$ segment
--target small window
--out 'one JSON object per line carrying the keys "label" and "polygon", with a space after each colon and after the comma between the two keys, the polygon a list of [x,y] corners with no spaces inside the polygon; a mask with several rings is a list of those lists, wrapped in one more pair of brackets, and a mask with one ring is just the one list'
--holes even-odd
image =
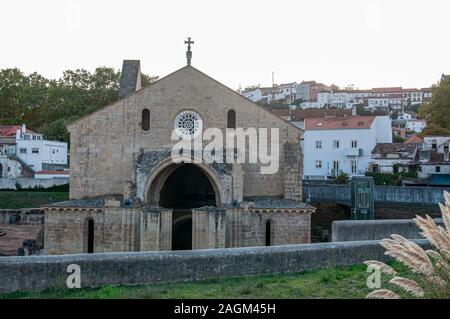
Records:
{"label": "small window", "polygon": [[39,152],[39,148],[32,148],[32,153],[34,154],[38,154]]}
{"label": "small window", "polygon": [[95,236],[94,231],[95,231],[94,227],[94,223],[93,219],[88,219],[86,225],[84,226],[88,229],[84,230],[86,231],[86,239],[85,237],[86,243],[86,252],[89,253],[94,253],[94,245],[95,241],[94,240]]}
{"label": "small window", "polygon": [[27,149],[25,148],[20,148],[20,153],[22,154],[26,154],[27,153]]}
{"label": "small window", "polygon": [[353,160],[352,160],[350,164],[351,166],[351,172],[352,174],[356,174],[357,172],[357,161]]}
{"label": "small window", "polygon": [[435,173],[440,173],[441,171],[441,170],[440,166],[436,166],[435,170],[437,172]]}
{"label": "small window", "polygon": [[141,126],[142,124],[142,129],[145,131],[149,131],[150,127],[150,110],[148,109],[144,109],[142,112],[142,121]]}
{"label": "small window", "polygon": [[235,129],[236,127],[236,112],[233,110],[229,110],[227,114],[227,128],[230,128]]}
{"label": "small window", "polygon": [[316,149],[322,149],[322,141],[319,140],[315,142]]}
{"label": "small window", "polygon": [[265,238],[265,246],[271,246],[271,222],[269,219],[266,223]]}
{"label": "small window", "polygon": [[334,140],[333,143],[333,148],[338,149],[340,148],[340,141],[338,140]]}
{"label": "small window", "polygon": [[356,140],[352,140],[351,143],[351,147],[353,148],[357,148],[358,146],[358,144]]}
{"label": "small window", "polygon": [[317,169],[321,169],[322,167],[322,161],[318,160],[316,161],[315,162],[315,168]]}

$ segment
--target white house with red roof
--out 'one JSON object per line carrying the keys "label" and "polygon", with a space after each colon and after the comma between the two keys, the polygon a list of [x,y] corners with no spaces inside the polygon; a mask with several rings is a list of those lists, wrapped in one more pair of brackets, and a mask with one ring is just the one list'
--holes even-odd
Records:
{"label": "white house with red roof", "polygon": [[[25,124],[21,125],[12,125],[0,126],[0,169],[1,173],[0,177],[5,177],[14,178],[24,176],[24,171],[28,171],[31,176],[49,167],[53,168],[57,167],[62,169],[68,165],[68,148],[67,143],[63,142],[46,140],[43,135],[26,128]],[[20,164],[13,165],[14,162]]]}
{"label": "white house with red roof", "polygon": [[305,179],[326,179],[330,177],[345,173],[351,176],[362,175],[367,171],[371,157],[371,153],[377,143],[392,143],[391,119],[387,116],[351,116],[334,117],[306,118],[303,144],[304,164],[303,171]]}

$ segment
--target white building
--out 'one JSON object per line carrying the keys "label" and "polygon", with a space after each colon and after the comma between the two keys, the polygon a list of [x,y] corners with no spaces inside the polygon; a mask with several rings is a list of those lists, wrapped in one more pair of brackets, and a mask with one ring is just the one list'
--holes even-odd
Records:
{"label": "white building", "polygon": [[355,98],[353,93],[345,91],[340,91],[336,92],[318,92],[318,107],[324,107],[351,108],[355,103]]}
{"label": "white building", "polygon": [[67,158],[68,154],[68,150],[67,143],[63,142],[45,140],[42,134],[27,129],[25,125],[17,125],[13,126],[0,126],[0,136],[4,138],[13,138],[15,142],[15,148],[8,147],[8,158],[20,162],[23,170],[25,165],[27,169],[37,172],[42,170],[45,164],[63,167],[67,166],[68,162]]}
{"label": "white building", "polygon": [[419,165],[419,169],[418,178],[429,178],[435,175],[450,175],[450,158],[449,154],[450,144],[450,136],[429,136],[424,138],[424,141],[420,149],[420,154],[418,163]]}
{"label": "white building", "polygon": [[407,120],[406,125],[405,123],[405,128],[410,131],[414,131],[415,133],[419,133],[423,131],[423,130],[426,126],[426,121],[424,120],[417,119],[413,120]]}
{"label": "white building", "polygon": [[414,162],[419,148],[419,144],[409,143],[378,143],[372,152],[372,159],[369,167],[369,171],[377,173],[393,174],[394,173],[405,173],[413,171],[415,166]]}
{"label": "white building", "polygon": [[259,87],[248,89],[242,92],[242,95],[254,102],[259,102],[270,103],[273,101],[277,101],[284,100],[287,104],[291,103],[295,101],[297,97],[297,82],[291,82],[293,83],[282,84],[271,87]]}
{"label": "white building", "polygon": [[406,121],[410,120],[412,119],[412,115],[409,113],[403,112],[399,114],[398,113],[397,120]]}
{"label": "white building", "polygon": [[345,116],[347,117],[329,118],[305,118],[305,129],[303,146],[304,162],[303,172],[306,179],[323,179],[344,173],[351,176],[356,175],[362,175],[367,171],[371,157],[372,151],[377,143],[392,143],[391,121],[388,116]]}

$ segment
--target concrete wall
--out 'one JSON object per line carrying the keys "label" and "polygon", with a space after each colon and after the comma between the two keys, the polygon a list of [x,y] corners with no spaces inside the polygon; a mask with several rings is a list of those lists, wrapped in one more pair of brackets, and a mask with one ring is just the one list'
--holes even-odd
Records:
{"label": "concrete wall", "polygon": [[[209,278],[232,277],[245,275],[287,273],[322,268],[331,268],[350,265],[359,264],[366,260],[373,259],[384,261],[388,259],[378,241],[367,241],[363,242],[333,243],[225,249],[171,252],[145,252],[123,253],[89,254],[54,256],[8,257],[0,257],[0,292],[35,290],[36,291],[51,288],[66,288],[65,283],[68,275],[67,270],[68,265],[77,264],[81,270],[81,287],[91,287],[105,285],[121,285],[176,281],[196,280]],[[419,241],[421,245],[428,246],[425,241]]]}
{"label": "concrete wall", "polygon": [[44,188],[49,188],[55,186],[63,185],[69,183],[69,177],[65,178],[56,178],[50,179],[46,178],[42,179],[28,178],[0,178],[0,189],[16,189],[16,183],[19,183],[24,189],[38,187],[40,186]]}
{"label": "concrete wall", "polygon": [[[374,194],[375,198],[375,203],[385,204],[390,203],[417,205],[434,205],[445,202],[443,194],[444,190],[450,191],[450,188],[430,187],[412,187],[390,186],[375,186]],[[304,181],[303,186],[303,198],[306,199],[310,197],[311,201],[340,202],[342,202],[350,204],[351,198],[350,185],[341,185],[317,183],[308,181],[309,182]]]}
{"label": "concrete wall", "polygon": [[[421,232],[412,219],[406,220],[369,220],[365,221],[361,220],[357,220],[334,221],[332,224],[332,241],[335,242],[359,241],[372,240],[380,240],[388,237],[392,234],[397,234],[409,239],[422,239]],[[442,219],[437,219],[436,222],[441,225],[443,224]]]}

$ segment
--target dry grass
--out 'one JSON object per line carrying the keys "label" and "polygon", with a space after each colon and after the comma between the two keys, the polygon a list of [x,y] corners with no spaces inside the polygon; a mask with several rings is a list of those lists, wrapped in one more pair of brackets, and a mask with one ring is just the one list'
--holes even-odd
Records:
{"label": "dry grass", "polygon": [[[414,297],[420,298],[424,297],[433,298],[450,298],[450,194],[444,191],[445,205],[440,204],[440,208],[445,228],[437,225],[431,217],[427,216],[425,218],[418,216],[414,219],[418,227],[423,231],[421,233],[436,249],[425,251],[417,244],[399,235],[393,234],[390,238],[381,240],[381,245],[387,250],[385,254],[390,256],[407,267],[414,277],[414,280],[408,278],[398,277],[393,269],[384,263],[377,261],[368,261],[364,263],[370,267],[378,267],[382,273],[393,277],[388,283],[392,285]],[[385,289],[380,289],[372,292],[366,296],[366,298],[389,299],[393,299],[400,298],[398,294],[391,290]]]}

